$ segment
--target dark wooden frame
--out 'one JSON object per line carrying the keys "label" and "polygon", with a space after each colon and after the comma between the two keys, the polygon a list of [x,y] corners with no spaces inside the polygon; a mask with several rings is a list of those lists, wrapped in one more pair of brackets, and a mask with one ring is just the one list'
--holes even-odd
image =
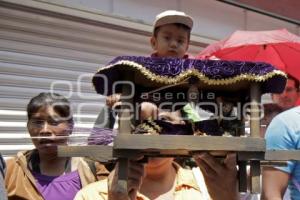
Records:
{"label": "dark wooden frame", "polygon": [[[130,135],[131,131],[131,125],[134,124],[134,114],[130,113],[129,109],[124,106],[120,115],[119,132],[114,141],[114,146],[89,145],[85,146],[60,146],[58,149],[59,156],[84,156],[104,162],[112,160],[118,159],[120,168],[118,172],[119,181],[118,182],[120,192],[127,192],[127,175],[128,159],[141,155],[160,157],[169,156],[191,156],[194,152],[205,151],[217,156],[223,156],[228,152],[236,152],[239,169],[239,191],[247,191],[247,165],[250,165],[250,189],[251,193],[260,193],[260,183],[261,165],[275,165],[283,163],[276,161],[300,160],[300,151],[295,150],[283,151],[278,150],[270,151],[266,151],[265,140],[259,137],[260,125],[259,116],[260,118],[259,107],[261,98],[260,87],[260,83],[254,82],[250,84],[250,100],[251,104],[250,113],[250,137],[235,137],[201,136],[155,135]],[[129,94],[129,87],[123,86],[123,94]],[[124,75],[129,80],[133,80],[130,73]],[[124,102],[133,103],[133,99],[126,99]]]}

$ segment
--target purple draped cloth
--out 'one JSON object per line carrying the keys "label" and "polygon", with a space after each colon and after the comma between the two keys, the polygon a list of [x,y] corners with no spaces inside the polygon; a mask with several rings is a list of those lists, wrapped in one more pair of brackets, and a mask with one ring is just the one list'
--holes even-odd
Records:
{"label": "purple draped cloth", "polygon": [[91,135],[88,138],[88,144],[91,145],[108,145],[112,143],[114,139],[114,138],[117,134],[118,131],[113,129],[105,128],[98,128],[94,127],[91,131]]}
{"label": "purple draped cloth", "polygon": [[[114,85],[119,81],[128,80],[132,82],[135,88],[135,101],[150,101],[156,103],[162,103],[171,102],[170,107],[175,103],[183,103],[178,106],[186,105],[187,99],[187,94],[183,98],[177,93],[186,93],[189,87],[190,82],[196,83],[201,93],[201,97],[199,101],[215,101],[215,98],[210,99],[210,91],[214,92],[215,96],[224,96],[230,99],[234,102],[244,102],[249,101],[249,91],[251,83],[259,82],[261,93],[279,93],[283,91],[286,83],[286,75],[269,64],[261,62],[225,61],[221,60],[204,60],[190,59],[168,58],[145,57],[137,56],[119,56],[103,67],[95,74],[92,81],[97,93],[108,96],[114,93],[121,92],[121,84]],[[89,144],[101,144],[105,145],[111,143],[117,132],[107,129],[94,129],[92,134],[88,140]],[[203,132],[213,132],[216,130],[208,130],[207,127],[212,128],[211,124],[200,122],[204,124],[199,124],[199,129],[203,129]],[[180,132],[176,129],[176,134],[191,134],[191,132],[187,127]],[[165,128],[169,134],[174,132],[166,126]],[[158,93],[149,94],[153,91],[156,91],[160,89]],[[151,95],[145,97],[143,92]],[[203,108],[208,110],[211,108]],[[175,128],[171,125],[170,128]]]}
{"label": "purple draped cloth", "polygon": [[[231,91],[235,88],[245,90],[251,82],[261,82],[261,93],[279,93],[283,91],[286,81],[286,77],[284,73],[276,69],[271,65],[266,63],[260,62],[224,61],[222,60],[206,60],[190,59],[168,58],[143,57],[139,56],[121,56],[117,57],[105,66],[99,69],[93,78],[93,83],[96,90],[99,94],[110,95],[114,92],[112,90],[114,82],[121,80],[125,80],[124,71],[133,72],[133,79],[131,80],[136,86],[155,88],[173,84],[177,84],[189,78],[193,77],[199,80],[201,87],[209,86],[209,88],[220,88],[220,86],[233,86],[231,87],[224,87],[225,89],[230,89]],[[249,83],[243,88],[239,88],[244,82]]]}

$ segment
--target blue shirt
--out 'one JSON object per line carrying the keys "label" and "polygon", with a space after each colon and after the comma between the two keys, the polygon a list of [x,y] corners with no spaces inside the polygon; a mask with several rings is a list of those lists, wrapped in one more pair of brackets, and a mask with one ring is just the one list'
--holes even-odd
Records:
{"label": "blue shirt", "polygon": [[[293,150],[300,150],[300,106],[293,108],[277,115],[272,121],[267,129],[265,137],[266,141],[266,147],[269,151],[270,149]],[[300,184],[300,161],[288,161],[287,167],[278,167],[278,169],[288,173],[292,179],[294,179]],[[289,187],[291,198],[293,200],[300,200],[300,192],[292,182],[290,179],[288,187]]]}

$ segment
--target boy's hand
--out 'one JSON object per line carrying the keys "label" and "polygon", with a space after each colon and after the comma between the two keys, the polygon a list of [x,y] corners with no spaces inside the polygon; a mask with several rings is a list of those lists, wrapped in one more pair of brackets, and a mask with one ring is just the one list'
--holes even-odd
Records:
{"label": "boy's hand", "polygon": [[106,105],[111,108],[113,108],[118,101],[119,103],[121,96],[121,94],[117,93],[118,94],[113,94],[109,96],[106,97]]}
{"label": "boy's hand", "polygon": [[236,153],[228,153],[223,162],[219,161],[208,153],[198,153],[193,156],[204,177],[205,182],[209,193],[212,199],[217,200],[227,198],[225,199],[237,200],[238,198],[237,178],[236,157]]}
{"label": "boy's hand", "polygon": [[135,160],[131,160],[129,161],[128,174],[127,189],[127,193],[124,194],[119,192],[117,183],[118,177],[117,170],[119,170],[119,165],[117,164],[115,168],[110,174],[108,178],[108,199],[111,200],[135,200],[137,196],[137,192],[138,192],[142,183],[142,181],[145,175],[144,166],[143,164],[136,161],[141,159],[137,159]]}

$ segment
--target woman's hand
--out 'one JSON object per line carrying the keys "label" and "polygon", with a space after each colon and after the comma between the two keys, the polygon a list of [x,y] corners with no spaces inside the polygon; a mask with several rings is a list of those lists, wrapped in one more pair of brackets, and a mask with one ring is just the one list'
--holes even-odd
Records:
{"label": "woman's hand", "polygon": [[239,199],[238,189],[237,184],[237,178],[236,157],[236,153],[230,153],[226,155],[225,159],[221,162],[208,153],[200,153],[193,156],[204,177],[207,188],[210,195],[213,200],[221,200],[226,199],[235,200]]}

